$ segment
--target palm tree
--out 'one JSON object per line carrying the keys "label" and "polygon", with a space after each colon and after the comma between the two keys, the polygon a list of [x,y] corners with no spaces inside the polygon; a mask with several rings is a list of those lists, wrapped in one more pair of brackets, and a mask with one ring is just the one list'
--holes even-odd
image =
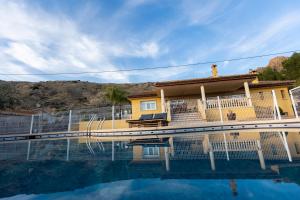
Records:
{"label": "palm tree", "polygon": [[114,128],[114,123],[115,105],[119,104],[120,108],[121,111],[121,104],[127,102],[128,102],[127,96],[127,92],[118,87],[113,86],[106,89],[106,93],[105,95],[108,100],[109,100],[112,105],[112,128]]}

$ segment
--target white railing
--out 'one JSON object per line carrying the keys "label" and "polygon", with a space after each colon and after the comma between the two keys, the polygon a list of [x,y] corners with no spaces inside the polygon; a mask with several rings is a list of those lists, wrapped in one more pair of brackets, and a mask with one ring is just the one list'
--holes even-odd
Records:
{"label": "white railing", "polygon": [[[257,141],[255,140],[241,140],[243,141],[235,140],[230,140],[232,141],[227,141],[227,147],[228,151],[254,151],[258,149]],[[221,152],[226,151],[225,141],[213,141],[212,143],[211,141],[211,146],[213,150],[213,151],[217,152]]]}
{"label": "white railing", "polygon": [[[220,99],[220,103],[222,108],[242,107],[247,107],[249,105],[249,101],[248,98],[244,97],[245,98],[236,98]],[[206,107],[207,109],[211,109],[218,108],[218,100],[216,99],[212,99],[210,100],[206,100]]]}

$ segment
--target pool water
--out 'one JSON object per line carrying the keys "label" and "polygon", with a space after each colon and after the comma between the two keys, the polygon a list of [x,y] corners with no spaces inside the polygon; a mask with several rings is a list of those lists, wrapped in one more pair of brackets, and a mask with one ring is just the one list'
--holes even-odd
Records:
{"label": "pool water", "polygon": [[[216,146],[212,156],[203,144],[204,138],[192,136],[190,137],[174,137],[171,142],[169,138],[160,140],[132,142],[132,139],[124,140],[105,140],[94,139],[87,142],[87,138],[49,140],[0,143],[0,199],[113,199],[232,199],[299,199],[300,191],[300,160],[293,154],[293,161],[289,162],[283,147],[274,139],[262,143],[263,160],[252,146],[239,145],[237,149],[229,149],[228,155]],[[213,136],[209,142],[213,144]]]}

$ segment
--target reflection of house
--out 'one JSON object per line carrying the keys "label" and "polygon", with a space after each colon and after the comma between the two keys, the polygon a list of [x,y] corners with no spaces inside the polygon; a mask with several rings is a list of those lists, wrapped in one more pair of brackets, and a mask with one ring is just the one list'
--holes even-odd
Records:
{"label": "reflection of house", "polygon": [[[133,145],[133,161],[161,161],[166,159],[166,154],[170,160],[185,160],[189,159],[193,160],[202,159],[210,159],[210,155],[209,152],[212,151],[214,155],[214,159],[227,159],[226,152],[228,150],[229,159],[255,159],[278,160],[288,160],[287,152],[280,137],[279,132],[252,132],[254,133],[246,132],[237,132],[234,134],[225,134],[226,141],[223,134],[201,135],[202,134],[197,135],[180,137],[170,137],[164,140],[161,144],[155,143],[151,144],[147,139],[144,144],[140,143]],[[287,135],[287,139],[292,158],[296,160],[300,158],[300,153],[297,145],[300,143],[300,134],[295,132],[289,132]]]}

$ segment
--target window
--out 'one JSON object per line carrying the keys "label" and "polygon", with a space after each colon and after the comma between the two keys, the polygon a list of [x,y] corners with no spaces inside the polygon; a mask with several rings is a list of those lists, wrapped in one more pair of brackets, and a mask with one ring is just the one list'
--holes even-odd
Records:
{"label": "window", "polygon": [[156,101],[142,101],[140,104],[140,108],[142,111],[151,110],[156,110]]}
{"label": "window", "polygon": [[144,147],[143,150],[144,157],[151,158],[155,157],[159,157],[159,147]]}
{"label": "window", "polygon": [[264,100],[264,96],[263,92],[259,92],[259,96],[261,100]]}
{"label": "window", "polygon": [[281,95],[282,99],[286,99],[286,95],[284,90],[280,90]]}

